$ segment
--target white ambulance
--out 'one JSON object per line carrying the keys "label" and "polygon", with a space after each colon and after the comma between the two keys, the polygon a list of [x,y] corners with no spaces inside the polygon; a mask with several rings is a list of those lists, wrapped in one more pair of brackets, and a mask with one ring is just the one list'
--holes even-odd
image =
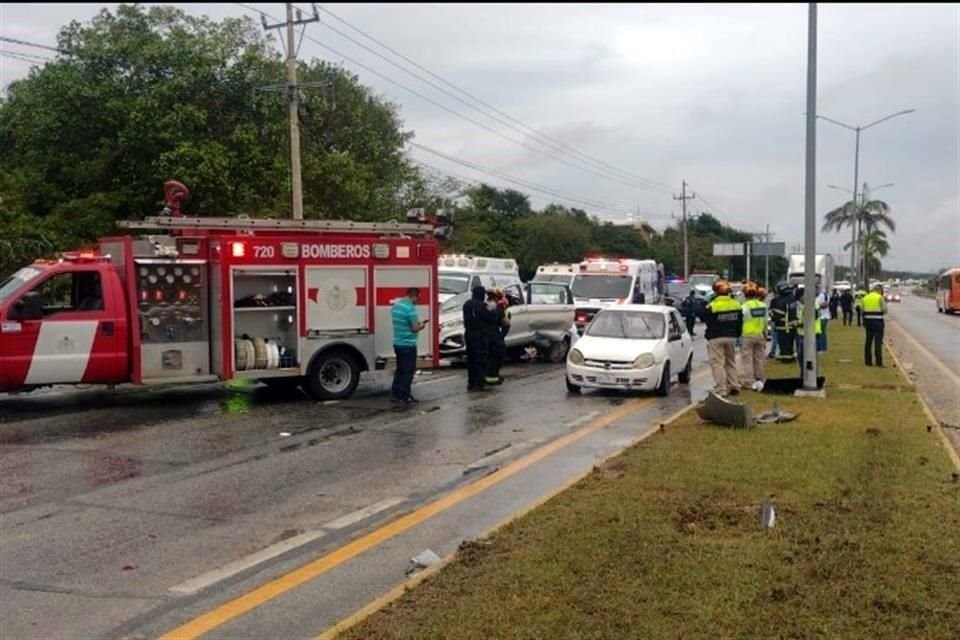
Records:
{"label": "white ambulance", "polygon": [[517,262],[512,259],[462,255],[441,255],[438,259],[439,287],[438,288],[439,302],[444,303],[456,296],[464,294],[468,297],[473,288],[477,286],[503,288],[510,285],[521,283]]}
{"label": "white ambulance", "polygon": [[660,304],[662,300],[662,292],[659,285],[659,273],[656,261],[652,260],[589,258],[578,264],[578,272],[573,278],[571,287],[575,302],[575,323],[580,335],[600,309],[616,304]]}
{"label": "white ambulance", "polygon": [[550,263],[552,264],[538,266],[533,282],[546,282],[563,284],[567,286],[571,286],[574,278],[579,272],[579,263],[565,264],[567,263]]}

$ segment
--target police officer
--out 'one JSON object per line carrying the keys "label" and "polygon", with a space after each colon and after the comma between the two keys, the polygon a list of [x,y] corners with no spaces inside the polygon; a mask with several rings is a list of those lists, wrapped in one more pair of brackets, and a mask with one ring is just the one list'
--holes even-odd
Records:
{"label": "police officer", "polygon": [[765,380],[766,333],[767,325],[767,307],[760,294],[761,290],[752,282],[748,282],[745,286],[743,291],[746,301],[742,306],[743,316],[742,343],[742,356],[745,380],[751,380],[753,390],[762,390]]}
{"label": "police officer", "polygon": [[695,325],[698,309],[697,311],[698,304],[695,289],[691,288],[687,297],[681,302],[680,309],[681,313],[685,320],[687,330],[692,339],[695,335]]}
{"label": "police officer", "polygon": [[[801,377],[804,369],[804,307],[803,303],[804,287],[798,286],[796,292],[797,318],[795,325],[796,329],[796,341],[797,361],[800,367]],[[814,315],[815,343],[816,347],[815,352],[825,351],[825,345],[822,339],[823,335],[823,327],[821,318],[818,310],[815,310]]]}
{"label": "police officer", "polygon": [[468,365],[468,391],[481,391],[485,389],[485,376],[488,363],[490,327],[497,321],[496,315],[487,306],[485,300],[485,290],[483,286],[473,287],[471,300],[466,301],[462,307]]}
{"label": "police officer", "polygon": [[712,285],[715,296],[706,306],[702,319],[706,325],[705,335],[708,345],[708,353],[715,385],[714,393],[721,396],[739,394],[740,383],[736,363],[736,343],[742,334],[743,326],[743,314],[739,303],[730,297],[731,287],[726,280],[719,280]]}
{"label": "police officer", "polygon": [[863,320],[866,336],[864,356],[866,366],[872,366],[871,355],[871,344],[873,344],[875,362],[877,367],[883,367],[883,356],[884,317],[886,309],[882,285],[876,284],[870,293],[866,294],[861,301]]}

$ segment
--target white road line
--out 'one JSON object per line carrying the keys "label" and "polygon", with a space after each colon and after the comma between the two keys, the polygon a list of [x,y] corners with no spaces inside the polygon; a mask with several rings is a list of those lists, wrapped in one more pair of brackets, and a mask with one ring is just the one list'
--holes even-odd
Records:
{"label": "white road line", "polygon": [[323,525],[321,528],[328,530],[338,530],[354,524],[375,514],[388,509],[405,501],[407,498],[399,497],[391,497],[357,511],[351,513]]}
{"label": "white road line", "polygon": [[580,417],[576,419],[571,422],[565,423],[564,426],[568,428],[574,428],[591,421],[601,413],[601,411],[594,411]]}
{"label": "white road line", "polygon": [[169,591],[181,594],[193,594],[212,585],[254,566],[329,534],[325,531],[309,531],[277,543],[217,569],[200,575],[170,588]]}
{"label": "white road line", "polygon": [[170,588],[169,591],[180,594],[190,595],[282,554],[328,535],[330,531],[344,528],[403,502],[405,498],[393,497],[348,514],[321,526],[320,530],[308,531],[277,543],[211,571],[188,580]]}

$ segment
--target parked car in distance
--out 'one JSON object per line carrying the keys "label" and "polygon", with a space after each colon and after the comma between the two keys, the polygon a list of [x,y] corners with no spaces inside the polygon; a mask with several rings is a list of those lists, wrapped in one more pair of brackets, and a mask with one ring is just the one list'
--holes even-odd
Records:
{"label": "parked car in distance", "polygon": [[580,393],[583,388],[653,391],[662,396],[668,395],[673,377],[683,384],[689,383],[691,374],[693,342],[678,311],[672,307],[659,305],[631,305],[608,306],[597,313],[567,357],[566,387],[570,393]]}
{"label": "parked car in distance", "polygon": [[[505,339],[508,355],[520,355],[527,347],[534,346],[544,360],[556,363],[564,362],[570,345],[571,333],[574,327],[574,306],[572,293],[568,286],[551,282],[532,282],[510,285],[501,289],[510,301],[511,327]],[[458,358],[466,355],[462,307],[470,296],[470,292],[465,292],[447,300],[440,308],[440,355],[444,358]]]}

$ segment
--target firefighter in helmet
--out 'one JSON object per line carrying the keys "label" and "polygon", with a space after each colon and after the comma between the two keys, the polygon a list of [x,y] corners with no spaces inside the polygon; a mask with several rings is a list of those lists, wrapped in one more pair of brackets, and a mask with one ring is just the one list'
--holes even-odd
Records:
{"label": "firefighter in helmet", "polygon": [[488,358],[484,381],[488,385],[499,385],[504,381],[499,373],[506,355],[505,338],[510,329],[509,300],[502,290],[498,288],[490,288],[487,293],[487,307],[496,317],[489,329],[488,340]]}

